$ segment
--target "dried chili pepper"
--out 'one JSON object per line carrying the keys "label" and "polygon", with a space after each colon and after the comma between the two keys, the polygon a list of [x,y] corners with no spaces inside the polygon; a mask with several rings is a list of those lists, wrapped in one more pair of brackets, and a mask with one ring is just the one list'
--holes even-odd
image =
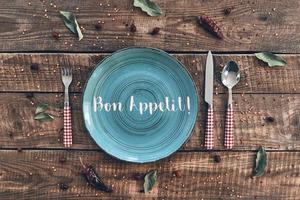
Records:
{"label": "dried chili pepper", "polygon": [[82,173],[86,179],[89,184],[93,187],[102,191],[104,191],[110,193],[113,191],[111,188],[104,184],[104,183],[96,172],[91,165],[86,165],[83,163],[81,158],[79,158],[82,166],[83,168]]}
{"label": "dried chili pepper", "polygon": [[209,18],[208,16],[202,15],[197,18],[198,20],[198,24],[202,26],[205,29],[215,36],[220,39],[224,39],[224,36],[220,28],[213,19]]}

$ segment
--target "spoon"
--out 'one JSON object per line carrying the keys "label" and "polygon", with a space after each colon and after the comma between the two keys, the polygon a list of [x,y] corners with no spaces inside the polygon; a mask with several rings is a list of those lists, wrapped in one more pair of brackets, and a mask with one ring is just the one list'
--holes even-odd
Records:
{"label": "spoon", "polygon": [[239,68],[237,63],[233,61],[229,61],[224,67],[222,71],[221,79],[224,86],[228,87],[228,104],[226,116],[225,132],[225,136],[224,145],[226,149],[232,149],[233,147],[233,140],[234,142],[233,135],[233,126],[234,128],[233,121],[233,113],[232,88],[239,82],[240,78],[240,73]]}

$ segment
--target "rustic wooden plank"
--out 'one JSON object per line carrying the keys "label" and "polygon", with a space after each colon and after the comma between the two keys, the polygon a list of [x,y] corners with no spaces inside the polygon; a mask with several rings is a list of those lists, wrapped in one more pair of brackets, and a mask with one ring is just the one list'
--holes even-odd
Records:
{"label": "rustic wooden plank", "polygon": [[[160,0],[156,1],[163,11],[163,15],[159,17],[149,17],[138,9],[133,9],[132,0],[122,1],[115,0],[103,1],[94,0],[86,1],[73,0],[68,2],[57,0],[48,1],[32,0],[28,1],[18,0],[2,1],[0,8],[1,12],[0,19],[0,51],[36,51],[53,50],[78,52],[87,51],[111,51],[130,46],[151,46],[171,51],[204,51],[208,50],[223,51],[272,51],[290,53],[300,53],[299,45],[300,21],[298,14],[300,10],[299,1],[295,0],[285,1],[276,0],[248,1],[221,1],[217,0],[205,1],[190,0],[182,1],[170,0],[166,1]],[[83,40],[79,42],[65,27],[58,14],[58,10],[69,10],[76,14],[80,25],[84,28],[83,32],[84,36]],[[198,26],[194,17],[205,14],[216,20],[224,33],[226,39],[222,41],[215,38]],[[134,21],[138,31],[132,34],[124,24],[130,24]],[[161,27],[160,33],[155,36],[148,34],[155,27]],[[99,20],[104,22],[101,31],[96,31],[95,26]],[[229,16],[224,15],[224,8],[233,8]],[[56,40],[51,36],[54,31],[61,35],[60,39]]]}
{"label": "rustic wooden plank", "polygon": [[[0,91],[17,92],[27,91],[48,92],[63,92],[63,86],[60,77],[60,66],[72,65],[74,74],[71,86],[71,92],[82,92],[85,83],[91,71],[95,68],[96,64],[109,54],[0,54]],[[300,83],[298,80],[300,77],[300,62],[299,55],[283,55],[284,59],[289,63],[286,67],[270,68],[263,63],[259,61],[252,55],[230,55],[215,55],[215,93],[222,93],[226,92],[220,80],[220,75],[221,69],[220,64],[224,64],[230,60],[234,60],[240,65],[241,71],[241,80],[238,85],[234,88],[233,92],[238,93],[300,93]],[[197,86],[199,92],[201,95],[204,87],[204,70],[206,55],[200,54],[187,55],[175,54],[174,56],[180,60],[186,67],[191,74]],[[38,64],[38,70],[31,70],[31,66],[34,62]]]}
{"label": "rustic wooden plank", "polygon": [[[199,199],[277,199],[297,199],[300,194],[300,152],[268,152],[269,160],[265,175],[259,178],[250,178],[255,157],[255,152],[193,152],[179,153],[161,161],[153,163],[140,165],[119,161],[105,154],[95,151],[26,151],[21,152],[1,150],[0,155],[1,164],[0,169],[0,199],[72,199],[80,197],[80,199]],[[87,185],[85,179],[79,174],[81,166],[78,157],[82,157],[85,162],[93,163],[97,172],[102,176],[104,181],[109,185],[113,185],[114,192],[109,194],[98,191]],[[151,169],[158,169],[158,179],[157,184],[151,192],[147,194],[140,193],[142,186],[142,180],[135,180],[136,174],[143,174]],[[59,189],[58,183],[68,183],[69,189],[63,190]],[[215,163],[213,158],[216,153],[221,157],[221,163]],[[173,173],[176,169],[180,172],[180,176],[174,178]],[[60,158],[67,158],[65,163],[59,162]]]}
{"label": "rustic wooden plank", "polygon": [[[235,148],[240,150],[255,149],[261,145],[271,149],[278,149],[282,150],[289,149],[300,150],[300,139],[299,134],[300,122],[300,94],[282,96],[278,94],[252,94],[239,95],[237,94],[233,96],[236,103],[235,108]],[[43,93],[35,94],[31,100],[25,97],[27,94],[17,93],[0,93],[0,111],[2,118],[0,125],[0,146],[3,148],[62,148],[62,112],[63,98],[61,94],[47,94]],[[78,149],[99,149],[90,137],[84,127],[83,121],[81,101],[81,96],[77,94],[71,98],[72,106],[74,143],[73,148]],[[216,149],[223,149],[224,124],[226,103],[226,94],[215,96],[215,145]],[[199,115],[191,137],[182,149],[189,150],[203,150],[205,113],[205,105],[201,97],[199,105]],[[51,122],[38,122],[33,119],[35,108],[31,103],[46,103],[50,105],[49,111],[55,116],[55,120]],[[275,122],[270,122],[265,117],[273,117]]]}

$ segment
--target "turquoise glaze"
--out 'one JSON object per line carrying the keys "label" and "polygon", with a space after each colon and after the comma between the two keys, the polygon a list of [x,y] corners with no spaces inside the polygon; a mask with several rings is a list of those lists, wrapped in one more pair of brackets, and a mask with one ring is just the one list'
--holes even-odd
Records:
{"label": "turquoise glaze", "polygon": [[[85,125],[95,142],[105,151],[109,154],[122,160],[140,163],[155,161],[168,156],[178,150],[189,137],[196,121],[198,109],[198,99],[195,85],[186,69],[181,63],[165,52],[157,49],[149,48],[128,48],[116,52],[111,55],[98,64],[86,84],[83,97],[83,112]],[[145,111],[142,115],[137,109],[130,110],[130,100],[132,95],[136,104],[140,102],[165,102],[165,97],[175,100],[176,106],[180,96],[185,106],[187,102],[186,96],[190,97],[190,110],[180,111],[157,110],[151,114]],[[123,105],[123,111],[108,111],[100,110],[94,111],[94,97],[102,97],[103,103],[121,102]]]}

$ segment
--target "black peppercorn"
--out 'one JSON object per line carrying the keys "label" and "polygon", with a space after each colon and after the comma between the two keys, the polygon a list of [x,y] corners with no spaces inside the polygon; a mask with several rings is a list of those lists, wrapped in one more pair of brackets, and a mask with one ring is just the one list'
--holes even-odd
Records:
{"label": "black peppercorn", "polygon": [[160,28],[158,27],[157,27],[153,28],[153,29],[150,33],[151,35],[155,35],[159,33],[160,32]]}
{"label": "black peppercorn", "polygon": [[96,25],[95,23],[95,29],[98,31],[100,31],[102,28],[101,24],[97,23]]}
{"label": "black peppercorn", "polygon": [[67,190],[69,188],[68,184],[64,183],[59,183],[59,188],[62,190]]}
{"label": "black peppercorn", "polygon": [[31,99],[34,97],[34,94],[30,92],[31,93],[27,93],[25,94],[26,98]]}
{"label": "black peppercorn", "polygon": [[39,67],[39,64],[37,63],[32,63],[30,67],[31,70],[34,71],[38,71]]}
{"label": "black peppercorn", "polygon": [[52,31],[52,37],[57,40],[59,39],[60,35],[59,33],[54,31],[53,33]]}
{"label": "black peppercorn", "polygon": [[223,14],[227,16],[231,13],[232,9],[233,8],[226,8],[222,11],[225,13]]}
{"label": "black peppercorn", "polygon": [[216,156],[215,154],[213,158],[214,162],[219,163],[221,162],[221,157],[220,156],[216,154]]}
{"label": "black peppercorn", "polygon": [[132,32],[136,32],[137,30],[136,26],[134,25],[136,24],[131,24],[130,27],[130,31]]}
{"label": "black peppercorn", "polygon": [[65,163],[66,161],[66,157],[62,156],[60,157],[59,158],[59,162],[61,163]]}
{"label": "black peppercorn", "polygon": [[269,116],[265,118],[265,121],[271,123],[275,121],[275,119],[273,117]]}

